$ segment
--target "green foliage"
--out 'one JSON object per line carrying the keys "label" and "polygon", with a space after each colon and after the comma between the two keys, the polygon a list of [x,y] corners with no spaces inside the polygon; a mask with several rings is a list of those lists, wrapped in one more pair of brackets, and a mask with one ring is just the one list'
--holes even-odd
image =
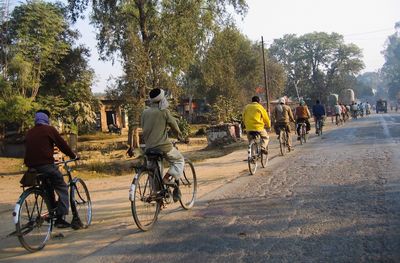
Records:
{"label": "green foliage", "polygon": [[389,36],[387,42],[386,47],[383,53],[385,57],[385,63],[382,69],[383,77],[387,83],[388,89],[388,93],[389,97],[394,98],[400,98],[400,22],[397,22],[395,26],[396,31],[393,35]]}
{"label": "green foliage", "polygon": [[269,50],[273,58],[284,65],[288,78],[286,89],[287,95],[296,95],[296,85],[299,90],[299,95],[315,99],[316,98],[324,100],[331,93],[340,93],[341,90],[351,88],[355,75],[363,68],[362,55],[361,50],[353,44],[345,44],[342,36],[336,33],[329,34],[322,32],[314,32],[297,37],[296,35],[286,35],[282,38],[274,41]]}
{"label": "green foliage", "polygon": [[[148,1],[105,1],[92,1],[92,22],[97,29],[98,46],[103,59],[108,59],[117,53],[121,55],[124,74],[115,86],[110,89],[110,93],[118,94],[123,101],[132,105],[131,109],[136,112],[142,107],[150,89],[157,87],[166,87],[174,93],[178,93],[179,88],[177,84],[204,47],[211,34],[218,26],[217,22],[222,22],[228,18],[227,6],[232,6],[235,12],[243,14],[247,9],[246,2],[242,0],[203,0],[173,1],[166,0]],[[77,19],[88,6],[88,1],[76,0],[69,0],[69,7],[73,18]],[[135,117],[134,123],[137,123],[137,113],[129,113],[129,117]]]}
{"label": "green foliage", "polygon": [[[66,132],[78,133],[78,127],[89,126],[96,121],[94,111],[98,105],[98,101],[92,96],[91,87],[95,73],[88,67],[89,50],[83,46],[73,47],[74,41],[77,37],[77,33],[71,30],[65,14],[65,9],[59,4],[47,3],[40,0],[17,6],[13,11],[8,25],[7,40],[9,44],[9,64],[7,72],[3,72],[7,80],[0,79],[0,95],[3,107],[7,108],[7,116],[1,120],[2,125],[6,121],[21,124],[22,130],[33,125],[34,111],[40,108],[48,109],[52,114],[53,125],[63,125],[62,129]],[[3,54],[6,50],[0,50]]]}
{"label": "green foliage", "polygon": [[20,91],[19,94],[26,97],[35,98],[39,90],[41,80],[44,74],[55,67],[61,58],[69,52],[71,38],[74,34],[68,27],[68,23],[64,17],[63,11],[61,7],[55,4],[38,1],[33,1],[26,4],[17,6],[13,11],[8,25],[9,31],[7,35],[9,42],[13,44],[10,51],[12,58],[10,73],[12,74],[15,81],[14,85]]}
{"label": "green foliage", "polygon": [[0,98],[0,123],[4,124],[5,123],[17,123],[21,124],[21,132],[25,130],[32,126],[33,120],[34,112],[39,109],[39,104],[38,104],[31,100],[33,99],[25,98],[19,95],[6,98]]}
{"label": "green foliage", "polygon": [[240,109],[242,108],[238,108],[233,105],[237,105],[237,101],[234,100],[236,99],[231,98],[227,98],[221,95],[217,97],[216,102],[212,105],[212,109],[210,117],[211,121],[217,123],[233,122],[231,121],[240,119],[240,113],[241,115]]}
{"label": "green foliage", "polygon": [[188,139],[188,138],[190,134],[191,128],[189,124],[186,119],[181,117],[182,118],[179,118],[177,123],[184,139]]}

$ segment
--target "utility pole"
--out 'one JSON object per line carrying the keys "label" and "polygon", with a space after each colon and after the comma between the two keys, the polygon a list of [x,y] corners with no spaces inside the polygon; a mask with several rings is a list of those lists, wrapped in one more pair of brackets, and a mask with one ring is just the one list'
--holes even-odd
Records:
{"label": "utility pole", "polygon": [[269,95],[269,91],[267,83],[267,77],[266,68],[264,46],[263,36],[261,36],[262,52],[263,62],[264,80],[264,84],[266,93],[266,97],[267,107],[268,114],[270,114],[270,104]]}

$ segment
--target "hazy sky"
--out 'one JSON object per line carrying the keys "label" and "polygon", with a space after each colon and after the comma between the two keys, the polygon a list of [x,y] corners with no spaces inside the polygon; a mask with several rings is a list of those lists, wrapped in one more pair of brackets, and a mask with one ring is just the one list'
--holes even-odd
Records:
{"label": "hazy sky", "polygon": [[[268,47],[273,39],[280,38],[285,34],[293,33],[299,35],[316,31],[329,33],[334,32],[344,35],[346,44],[351,42],[362,48],[364,56],[365,71],[375,71],[383,65],[384,59],[380,52],[384,49],[385,39],[394,32],[394,24],[400,20],[400,0],[248,0],[249,10],[244,20],[239,19],[238,26],[244,34],[252,40],[260,40],[262,35]],[[96,92],[104,91],[109,75],[118,76],[121,71],[119,64],[111,65],[111,63],[98,62],[95,35],[92,28],[88,26],[86,21],[80,21],[77,26],[82,34],[81,42],[89,46],[92,51],[91,66],[96,70],[97,82],[92,90]]]}

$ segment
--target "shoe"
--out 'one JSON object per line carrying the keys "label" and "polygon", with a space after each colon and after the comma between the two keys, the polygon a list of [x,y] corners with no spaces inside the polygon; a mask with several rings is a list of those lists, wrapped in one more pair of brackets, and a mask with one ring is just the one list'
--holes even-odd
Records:
{"label": "shoe", "polygon": [[261,152],[264,154],[268,155],[268,150],[266,149],[261,149]]}
{"label": "shoe", "polygon": [[173,191],[173,201],[176,202],[180,200],[181,198],[181,192],[178,186],[176,186]]}
{"label": "shoe", "polygon": [[79,217],[74,216],[71,222],[71,224],[70,224],[72,229],[77,230],[83,228],[84,226]]}
{"label": "shoe", "polygon": [[300,141],[301,137],[299,136],[298,135],[297,140]]}
{"label": "shoe", "polygon": [[57,218],[54,224],[55,227],[58,228],[67,228],[71,227],[71,224],[66,221],[65,220],[61,218]]}
{"label": "shoe", "polygon": [[163,184],[170,186],[174,186],[175,185],[175,181],[174,177],[167,174],[167,175],[164,176],[163,180]]}

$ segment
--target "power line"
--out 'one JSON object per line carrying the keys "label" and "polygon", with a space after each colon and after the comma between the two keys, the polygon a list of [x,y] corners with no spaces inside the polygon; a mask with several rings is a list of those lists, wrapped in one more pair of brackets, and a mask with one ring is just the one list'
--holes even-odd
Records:
{"label": "power line", "polygon": [[371,31],[358,33],[355,33],[343,35],[344,37],[355,36],[364,35],[376,33],[381,32],[385,32],[390,30],[391,31],[394,29],[392,28],[385,28],[387,29],[383,29]]}

